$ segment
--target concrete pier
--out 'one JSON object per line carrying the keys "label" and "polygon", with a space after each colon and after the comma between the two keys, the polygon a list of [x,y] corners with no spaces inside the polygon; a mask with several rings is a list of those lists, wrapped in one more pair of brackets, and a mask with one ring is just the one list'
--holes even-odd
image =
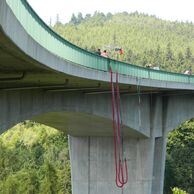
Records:
{"label": "concrete pier", "polygon": [[162,138],[149,138],[145,139],[133,138],[125,138],[124,141],[125,153],[129,169],[128,173],[129,181],[122,189],[116,187],[115,180],[114,155],[113,150],[113,137],[75,137],[69,136],[70,152],[72,175],[72,187],[73,189],[72,194],[142,194],[163,194],[163,175],[165,160],[160,157],[165,155],[165,146],[160,145],[163,144]]}

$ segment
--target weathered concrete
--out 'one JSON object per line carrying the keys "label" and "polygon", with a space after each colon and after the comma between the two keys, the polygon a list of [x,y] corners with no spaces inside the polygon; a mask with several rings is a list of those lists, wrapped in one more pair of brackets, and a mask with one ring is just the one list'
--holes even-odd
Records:
{"label": "weathered concrete", "polygon": [[155,138],[155,143],[154,158],[153,175],[152,190],[151,194],[163,194],[164,175],[165,168],[166,144],[166,135],[162,136],[164,137]]}
{"label": "weathered concrete", "polygon": [[[192,117],[194,113],[192,103],[194,101],[193,97],[184,96],[184,97],[168,97],[158,98],[154,97],[150,98],[150,120],[146,120],[150,123],[150,138],[134,138],[127,137],[124,139],[125,155],[126,155],[129,168],[129,182],[122,190],[117,188],[115,184],[114,160],[113,145],[113,138],[109,137],[69,137],[70,147],[70,151],[72,171],[72,176],[73,194],[95,194],[100,193],[105,194],[109,193],[120,194],[162,194],[163,192],[164,171],[165,167],[166,143],[166,136],[170,126],[174,127],[170,129],[176,128],[172,125],[176,125]],[[180,109],[186,113],[179,114]],[[162,125],[159,130],[155,127]],[[169,108],[173,106],[173,109]]]}
{"label": "weathered concrete", "polygon": [[[66,93],[62,92],[46,92],[42,90],[33,90],[31,91],[12,91],[0,92],[0,105],[1,109],[0,116],[0,126],[1,132],[22,121],[30,118],[37,121],[54,127],[63,130],[72,135],[108,136],[112,136],[112,128],[111,117],[112,113],[111,104],[111,94],[91,95],[87,95],[80,92],[70,92]],[[135,96],[122,96],[121,99],[123,109],[122,114],[123,116],[124,132],[125,136],[150,137],[150,123],[145,120],[150,120],[149,115],[150,108],[149,103],[149,95],[144,95],[144,98],[142,95],[141,108],[138,104],[138,98]]]}
{"label": "weathered concrete", "polygon": [[[129,181],[126,185],[122,190],[116,187],[115,182],[114,158],[113,147],[113,138],[109,137],[70,137],[70,152],[71,160],[72,178],[73,194],[110,194],[162,194],[163,188],[163,175],[159,175],[164,172],[158,172],[159,168],[165,170],[159,166],[164,166],[165,161],[164,158],[159,158],[157,157],[160,153],[160,149],[164,150],[163,147],[159,147],[156,139],[156,144],[154,138],[143,139],[133,138],[125,138],[124,142],[125,152],[129,169],[128,173]],[[159,153],[156,153],[157,150]]]}
{"label": "weathered concrete", "polygon": [[111,98],[110,94],[87,95],[80,92],[61,92],[57,93],[47,92],[43,90],[35,90],[31,91],[12,91],[0,92],[0,125],[1,133],[12,126],[27,119],[31,119],[62,130],[71,135],[70,140],[70,149],[72,173],[73,194],[117,193],[146,194],[162,194],[164,173],[166,144],[166,136],[167,132],[186,120],[191,119],[194,115],[193,104],[194,96],[175,96],[163,97],[159,95],[141,95],[141,103],[139,104],[138,96],[129,96],[125,95],[121,96],[123,121],[124,125],[125,136],[124,140],[125,154],[127,158],[129,169],[129,183],[124,187],[123,191],[116,188],[115,183],[113,152],[112,126],[111,119]]}

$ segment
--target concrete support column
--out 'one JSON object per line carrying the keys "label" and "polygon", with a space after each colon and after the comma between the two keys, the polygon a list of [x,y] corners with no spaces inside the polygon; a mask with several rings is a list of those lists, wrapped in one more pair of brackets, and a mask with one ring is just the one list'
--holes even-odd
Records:
{"label": "concrete support column", "polygon": [[164,176],[165,167],[166,151],[166,138],[164,137],[160,137],[155,139],[155,143],[154,160],[153,178],[152,190],[152,194],[163,194],[163,190]]}
{"label": "concrete support column", "polygon": [[113,149],[113,137],[75,137],[69,136],[70,154],[71,163],[72,181],[72,194],[139,194],[152,194],[153,173],[154,163],[154,150],[155,138],[144,139],[127,137],[124,140],[125,154],[127,158],[128,164],[128,170],[129,182],[125,185],[123,189],[117,188],[115,184],[114,156]]}

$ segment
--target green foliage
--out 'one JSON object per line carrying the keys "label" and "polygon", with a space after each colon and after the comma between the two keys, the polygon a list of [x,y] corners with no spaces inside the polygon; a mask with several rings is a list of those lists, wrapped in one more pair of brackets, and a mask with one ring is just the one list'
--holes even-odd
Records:
{"label": "green foliage", "polygon": [[188,193],[176,187],[172,189],[173,193],[174,194],[188,194]]}
{"label": "green foliage", "polygon": [[[160,69],[177,72],[183,72],[191,66],[194,62],[194,25],[190,23],[172,22],[159,19],[154,16],[149,16],[145,14],[140,14],[137,12],[129,14],[126,12],[114,14],[109,13],[106,15],[100,12],[95,12],[92,16],[87,14],[85,18],[79,13],[78,16],[72,15],[71,21],[67,24],[56,23],[53,28],[58,33],[63,37],[73,43],[83,48],[93,52],[99,48],[108,50],[110,58],[118,58],[114,51],[114,47],[122,47],[125,52],[123,60],[133,64],[136,64],[144,66],[148,63],[150,63],[160,67]],[[193,71],[194,73],[194,66],[192,66]]]}
{"label": "green foliage", "polygon": [[26,121],[25,123],[19,124],[2,135],[0,137],[0,193],[7,194],[63,194],[61,193],[69,194],[71,193],[70,170],[70,165],[68,151],[67,140],[67,136],[60,132],[56,130],[30,121]]}
{"label": "green foliage", "polygon": [[191,120],[183,124],[178,128],[169,134],[167,148],[167,160],[166,164],[165,183],[165,190],[166,194],[171,193],[169,188],[172,187],[180,187],[185,190],[189,193],[194,193],[194,122]]}

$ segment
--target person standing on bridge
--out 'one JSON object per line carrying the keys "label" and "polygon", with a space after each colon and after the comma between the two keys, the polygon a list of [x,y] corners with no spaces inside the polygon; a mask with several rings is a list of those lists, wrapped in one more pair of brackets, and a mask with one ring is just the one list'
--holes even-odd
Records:
{"label": "person standing on bridge", "polygon": [[124,51],[121,47],[119,50],[120,60],[123,61]]}
{"label": "person standing on bridge", "polygon": [[97,55],[101,55],[101,49],[98,48],[98,50],[96,52]]}
{"label": "person standing on bridge", "polygon": [[104,50],[101,54],[101,56],[108,58],[108,54],[106,50]]}

